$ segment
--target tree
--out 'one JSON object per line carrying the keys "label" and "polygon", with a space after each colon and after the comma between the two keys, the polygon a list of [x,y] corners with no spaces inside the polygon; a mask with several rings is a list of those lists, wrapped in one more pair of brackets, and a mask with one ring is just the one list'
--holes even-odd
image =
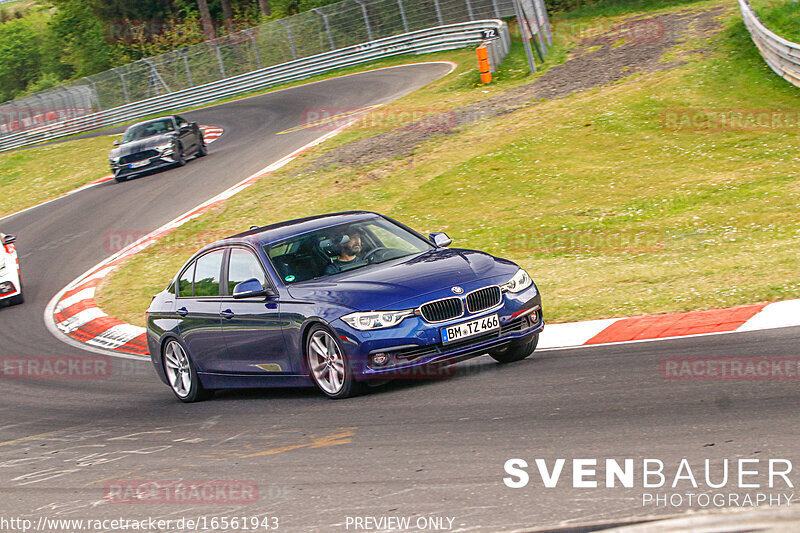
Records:
{"label": "tree", "polygon": [[196,0],[203,28],[204,37],[208,40],[216,37],[213,23],[208,6],[207,0]]}
{"label": "tree", "polygon": [[0,101],[10,100],[25,89],[32,82],[38,78],[41,58],[36,33],[32,31],[31,25],[25,19],[16,19],[0,25]]}
{"label": "tree", "polygon": [[110,36],[106,31],[110,28],[97,14],[96,10],[103,0],[53,0],[57,8],[49,24],[52,34],[59,42],[62,53],[61,60],[70,65],[76,78],[96,73],[112,67],[112,48]]}
{"label": "tree", "polygon": [[231,7],[230,0],[220,0],[222,8],[223,14],[223,19],[227,29],[229,33],[232,31],[232,27],[233,15]]}
{"label": "tree", "polygon": [[268,17],[271,16],[271,8],[269,0],[258,0],[259,7],[261,14]]}

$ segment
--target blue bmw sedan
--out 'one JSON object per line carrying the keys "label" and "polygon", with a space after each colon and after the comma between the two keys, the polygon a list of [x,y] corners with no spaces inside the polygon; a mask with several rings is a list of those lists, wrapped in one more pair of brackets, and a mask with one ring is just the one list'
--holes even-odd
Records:
{"label": "blue bmw sedan", "polygon": [[207,398],[217,389],[315,385],[330,398],[344,398],[358,393],[367,384],[413,375],[415,371],[438,368],[487,353],[501,364],[522,360],[534,352],[543,323],[540,294],[527,272],[511,262],[479,251],[448,248],[451,241],[444,232],[425,236],[390,218],[372,212],[346,212],[299,219],[253,229],[212,244],[197,252],[180,270],[166,289],[154,297],[147,313],[147,340],[155,371],[181,401],[190,402]]}

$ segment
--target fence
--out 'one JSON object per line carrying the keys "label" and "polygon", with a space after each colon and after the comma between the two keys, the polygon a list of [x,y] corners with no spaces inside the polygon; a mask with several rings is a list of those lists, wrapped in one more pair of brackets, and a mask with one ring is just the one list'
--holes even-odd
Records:
{"label": "fence", "polygon": [[800,45],[782,38],[767,28],[760,20],[746,0],[738,0],[743,20],[754,42],[768,66],[777,74],[796,86],[800,87]]}
{"label": "fence", "polygon": [[[162,105],[164,96],[180,96],[185,99],[171,98],[169,105],[182,107],[300,77],[313,75],[331,68],[313,69],[313,61],[334,61],[338,67],[354,64],[340,59],[354,50],[384,47],[381,55],[389,55],[387,40],[398,34],[424,40],[417,46],[410,45],[408,39],[401,39],[402,53],[422,53],[476,43],[475,35],[456,37],[449,31],[428,34],[424,29],[451,26],[455,23],[470,21],[476,22],[513,16],[516,1],[535,23],[529,24],[542,38],[544,27],[549,31],[543,0],[344,0],[337,3],[265,24],[186,48],[139,61],[67,83],[59,87],[0,105],[0,150],[5,150],[111,124],[120,121],[171,108]],[[250,79],[253,83],[225,83],[261,71],[267,71]],[[446,41],[437,46],[429,39],[433,36],[444,36]],[[215,84],[223,84],[227,92],[214,91]],[[276,76],[290,70],[294,73],[291,78]],[[148,102],[159,102],[158,106],[137,105]]]}

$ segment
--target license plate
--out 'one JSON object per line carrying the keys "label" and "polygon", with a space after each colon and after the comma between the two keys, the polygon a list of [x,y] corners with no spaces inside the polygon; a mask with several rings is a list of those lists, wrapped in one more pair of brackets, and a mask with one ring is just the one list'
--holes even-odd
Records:
{"label": "license plate", "polygon": [[441,329],[442,340],[444,344],[492,331],[498,330],[500,327],[498,315],[494,314],[470,321],[446,327]]}
{"label": "license plate", "polygon": [[150,163],[150,160],[145,160],[141,161],[132,163],[129,164],[129,168],[139,168],[145,166]]}

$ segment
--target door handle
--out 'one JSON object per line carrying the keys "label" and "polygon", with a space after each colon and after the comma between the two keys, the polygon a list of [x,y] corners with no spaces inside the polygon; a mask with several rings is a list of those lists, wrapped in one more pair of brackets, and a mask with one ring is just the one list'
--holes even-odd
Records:
{"label": "door handle", "polygon": [[181,316],[184,317],[189,313],[186,307],[182,307],[178,309],[177,309],[176,313]]}
{"label": "door handle", "polygon": [[236,315],[229,309],[223,310],[225,311],[220,312],[220,315],[225,318],[230,319],[234,317]]}

